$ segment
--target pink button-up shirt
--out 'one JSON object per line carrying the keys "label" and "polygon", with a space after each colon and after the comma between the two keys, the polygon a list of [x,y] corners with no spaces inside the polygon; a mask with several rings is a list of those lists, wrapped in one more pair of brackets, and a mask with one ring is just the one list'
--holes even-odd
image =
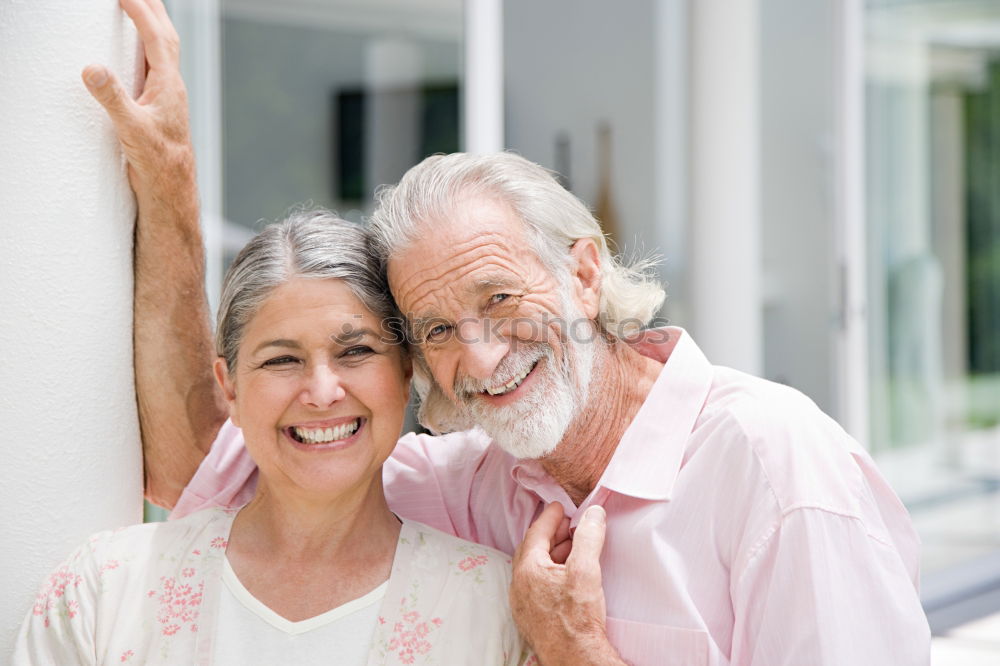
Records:
{"label": "pink button-up shirt", "polygon": [[[578,508],[536,461],[520,461],[498,449],[478,429],[440,437],[405,435],[383,468],[388,504],[402,516],[511,553],[546,502],[560,501],[575,524],[589,504],[600,503],[607,511],[607,535],[601,561],[608,616],[607,635],[624,659],[634,664],[810,666],[912,665],[929,663],[930,632],[917,595],[919,542],[905,509],[865,451],[806,397],[793,389],[710,364],[686,332],[671,328],[648,331],[635,348],[666,364],[593,492]],[[238,429],[227,423],[173,512],[175,517],[211,505],[240,505],[251,497],[257,476]]]}

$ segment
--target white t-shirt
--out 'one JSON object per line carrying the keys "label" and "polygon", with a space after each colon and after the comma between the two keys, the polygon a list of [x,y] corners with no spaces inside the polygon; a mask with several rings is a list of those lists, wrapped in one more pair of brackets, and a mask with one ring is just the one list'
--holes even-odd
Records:
{"label": "white t-shirt", "polygon": [[362,596],[312,618],[296,622],[283,618],[254,597],[238,579],[227,558],[224,562],[222,576],[223,584],[219,600],[214,663],[220,666],[258,664],[309,664],[332,663],[345,666],[364,666],[367,662],[381,601],[386,593],[388,581]]}

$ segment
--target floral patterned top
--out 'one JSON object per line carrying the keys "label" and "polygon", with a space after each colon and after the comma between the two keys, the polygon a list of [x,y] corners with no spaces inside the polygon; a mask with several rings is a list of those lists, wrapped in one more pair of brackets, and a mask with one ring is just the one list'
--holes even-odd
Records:
{"label": "floral patterned top", "polygon": [[[133,526],[93,535],[46,579],[21,629],[14,652],[14,665],[43,664],[211,664],[214,658],[213,635],[226,546],[236,510],[212,508],[175,521]],[[511,619],[507,596],[510,579],[509,558],[498,551],[468,542],[404,519],[367,664],[455,664],[510,665],[535,663]]]}

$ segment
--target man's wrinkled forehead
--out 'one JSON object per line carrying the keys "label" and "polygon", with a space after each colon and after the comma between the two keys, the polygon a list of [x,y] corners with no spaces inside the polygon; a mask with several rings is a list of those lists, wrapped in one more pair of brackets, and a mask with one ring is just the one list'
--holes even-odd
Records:
{"label": "man's wrinkled forehead", "polygon": [[390,286],[399,306],[406,308],[415,291],[425,292],[442,288],[492,266],[499,272],[506,270],[516,272],[520,264],[538,256],[525,233],[525,226],[510,207],[492,198],[477,198],[458,201],[448,215],[419,222],[415,238],[389,258],[387,267]]}

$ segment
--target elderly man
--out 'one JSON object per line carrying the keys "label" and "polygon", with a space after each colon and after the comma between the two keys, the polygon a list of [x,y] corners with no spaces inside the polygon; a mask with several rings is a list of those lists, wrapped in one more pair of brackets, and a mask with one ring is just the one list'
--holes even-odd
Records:
{"label": "elderly man", "polygon": [[[415,344],[422,421],[445,437],[406,435],[385,467],[386,493],[396,513],[515,554],[512,604],[518,624],[545,664],[736,664],[871,665],[929,663],[929,632],[917,596],[918,542],[905,510],[863,449],[801,393],[709,363],[681,328],[642,330],[663,299],[662,289],[640,269],[623,265],[610,254],[595,218],[544,170],[514,155],[456,155],[428,158],[381,195],[372,222],[378,252]],[[103,67],[87,68],[83,79],[113,119],[125,150],[140,206],[136,243],[136,359],[149,497],[182,513],[211,504],[239,505],[251,491],[256,477],[237,428],[225,423],[213,393],[195,189],[175,35],[157,1],[122,0],[146,41],[150,70],[144,95],[134,103]]]}

